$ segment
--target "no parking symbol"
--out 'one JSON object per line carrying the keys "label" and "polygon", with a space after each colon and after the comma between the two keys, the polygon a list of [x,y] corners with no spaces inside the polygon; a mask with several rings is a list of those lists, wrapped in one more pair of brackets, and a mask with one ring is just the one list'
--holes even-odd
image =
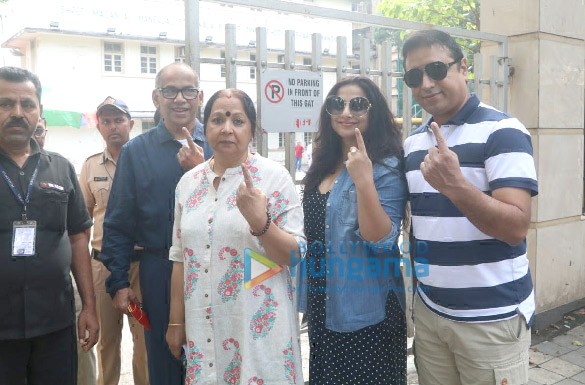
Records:
{"label": "no parking symbol", "polygon": [[279,81],[275,80],[271,80],[266,84],[265,91],[265,95],[268,101],[272,103],[278,103],[283,100],[285,91],[283,85]]}

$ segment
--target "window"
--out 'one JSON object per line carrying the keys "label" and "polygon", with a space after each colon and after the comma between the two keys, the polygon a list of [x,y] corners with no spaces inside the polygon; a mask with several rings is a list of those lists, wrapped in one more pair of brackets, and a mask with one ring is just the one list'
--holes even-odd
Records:
{"label": "window", "polygon": [[180,46],[175,48],[175,62],[180,62],[185,63],[186,61],[186,53],[185,46]]}
{"label": "window", "polygon": [[285,57],[285,55],[283,54],[279,54],[277,57],[277,62],[280,63],[284,63]]}
{"label": "window", "polygon": [[[220,74],[221,78],[225,78],[226,76],[226,68],[225,64],[222,64],[220,67]],[[225,59],[225,52],[223,49],[220,53],[220,57],[223,59]]]}
{"label": "window", "polygon": [[[255,67],[251,67],[250,70],[250,79],[255,79],[256,77],[256,69]],[[250,61],[255,62],[256,60],[256,55],[254,54],[250,54]]]}
{"label": "window", "polygon": [[156,53],[157,55],[157,50],[155,46],[149,46],[141,45],[141,73],[146,74],[156,74],[157,70],[157,60]]}
{"label": "window", "polygon": [[122,59],[123,61],[122,44],[120,43],[114,43],[104,42],[104,71],[107,72],[122,73]]}
{"label": "window", "polygon": [[280,148],[284,148],[285,144],[285,134],[283,133],[279,133],[278,140],[278,147]]}
{"label": "window", "polygon": [[311,142],[312,144],[313,137],[313,133],[311,132],[304,132],[304,137],[303,139],[306,146],[308,146]]}
{"label": "window", "polygon": [[305,57],[304,59],[303,57],[303,64],[306,65],[312,65],[312,60],[309,56],[309,58]]}
{"label": "window", "polygon": [[362,13],[371,13],[369,9],[368,4],[364,1],[358,1],[360,2],[356,2],[352,3],[352,11]]}

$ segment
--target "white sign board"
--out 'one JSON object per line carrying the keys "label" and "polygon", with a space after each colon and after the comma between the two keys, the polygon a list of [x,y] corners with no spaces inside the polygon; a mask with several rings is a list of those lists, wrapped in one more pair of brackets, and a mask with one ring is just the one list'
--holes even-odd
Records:
{"label": "white sign board", "polygon": [[261,127],[267,132],[316,132],[318,127],[318,120],[323,100],[323,94],[322,73],[318,73],[302,71],[270,70],[263,70],[261,74],[261,93],[260,97],[261,113]]}

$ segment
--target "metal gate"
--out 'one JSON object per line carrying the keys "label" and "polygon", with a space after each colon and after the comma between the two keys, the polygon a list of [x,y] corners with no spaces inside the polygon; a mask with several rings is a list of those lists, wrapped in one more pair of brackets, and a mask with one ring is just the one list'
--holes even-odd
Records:
{"label": "metal gate", "polygon": [[[199,33],[199,0],[185,0],[186,26],[186,57],[189,64],[199,72],[201,63],[212,63],[225,65],[225,88],[237,88],[236,68],[240,66],[255,67],[257,71],[256,82],[257,97],[261,96],[262,70],[270,68],[300,71],[327,72],[335,72],[338,80],[346,76],[356,74],[369,76],[378,83],[387,100],[391,103],[393,86],[402,78],[403,73],[392,70],[392,61],[393,48],[391,42],[385,41],[379,47],[379,68],[371,68],[371,54],[372,46],[369,39],[361,38],[359,44],[359,68],[352,68],[348,65],[347,48],[348,43],[345,36],[337,36],[336,66],[322,66],[321,34],[312,34],[311,65],[295,65],[295,31],[289,30],[285,31],[284,63],[267,62],[267,32],[265,27],[256,27],[255,61],[236,60],[236,24],[225,24],[225,58],[221,59],[200,57],[201,51]],[[391,29],[408,30],[438,29],[460,38],[479,40],[495,46],[497,54],[491,55],[485,64],[482,54],[474,54],[474,90],[482,101],[485,88],[489,94],[489,104],[503,111],[507,111],[509,65],[507,37],[490,33],[431,25],[354,12],[276,0],[202,0],[208,2],[309,16],[325,20],[338,20]],[[412,93],[408,87],[403,87],[402,100],[402,127],[405,138],[412,130]],[[285,133],[285,165],[294,177],[294,140],[291,133]],[[257,150],[264,156],[268,155],[267,138],[265,131],[257,134]],[[484,65],[490,66],[489,76],[483,77]],[[258,121],[262,123],[262,108],[258,103]],[[323,90],[325,96],[329,90]]]}

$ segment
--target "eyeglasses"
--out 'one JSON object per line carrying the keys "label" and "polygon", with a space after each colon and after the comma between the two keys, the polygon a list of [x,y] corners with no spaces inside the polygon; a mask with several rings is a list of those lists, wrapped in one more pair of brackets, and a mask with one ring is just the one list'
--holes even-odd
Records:
{"label": "eyeglasses", "polygon": [[341,115],[345,109],[345,105],[349,104],[349,110],[351,115],[355,117],[360,117],[368,113],[368,111],[371,105],[368,99],[364,97],[359,96],[353,98],[347,102],[342,98],[338,96],[331,96],[326,99],[325,104],[325,108],[327,112],[332,116],[337,115]]}
{"label": "eyeglasses", "polygon": [[44,137],[46,134],[47,130],[41,127],[37,127],[34,132],[33,135],[36,137]]}
{"label": "eyeglasses", "polygon": [[[448,63],[444,63],[440,61],[432,62],[425,65],[424,70],[431,79],[438,81],[443,80],[447,75],[448,70],[452,65],[460,62],[460,60],[458,60]],[[422,83],[423,79],[423,70],[417,68],[413,68],[405,73],[403,79],[406,84],[409,88],[415,88],[419,87]]]}
{"label": "eyeglasses", "polygon": [[174,87],[166,87],[164,88],[158,88],[164,98],[169,99],[175,99],[180,91],[183,97],[183,98],[187,100],[191,100],[197,98],[200,89],[190,87],[188,88],[178,89]]}

